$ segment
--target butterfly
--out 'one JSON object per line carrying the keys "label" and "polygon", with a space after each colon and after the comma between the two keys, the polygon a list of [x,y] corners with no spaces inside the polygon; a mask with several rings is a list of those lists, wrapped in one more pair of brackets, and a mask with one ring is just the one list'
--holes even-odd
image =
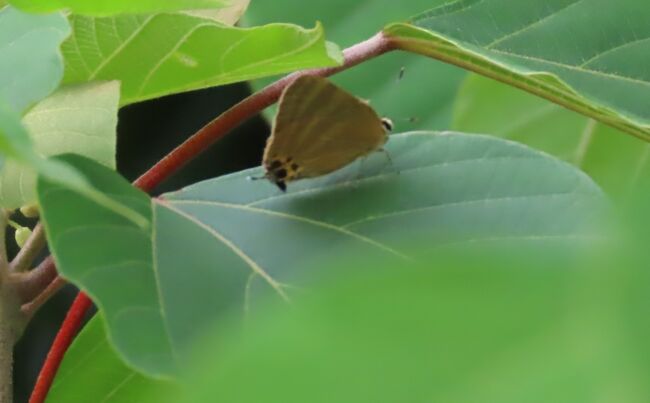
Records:
{"label": "butterfly", "polygon": [[268,139],[263,157],[264,177],[279,187],[282,191],[286,191],[287,183],[295,180],[320,176],[338,170],[359,158],[383,147],[393,126],[390,119],[382,118],[364,101],[350,94],[324,78],[306,75],[298,78],[286,87],[281,96],[271,135]]}

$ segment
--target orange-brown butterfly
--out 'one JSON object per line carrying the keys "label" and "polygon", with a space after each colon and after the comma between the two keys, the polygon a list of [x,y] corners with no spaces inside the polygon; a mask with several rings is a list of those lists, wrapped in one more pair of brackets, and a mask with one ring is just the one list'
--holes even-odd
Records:
{"label": "orange-brown butterfly", "polygon": [[392,122],[388,119],[379,117],[375,111],[364,101],[339,88],[324,78],[315,76],[301,76],[287,86],[280,98],[278,111],[274,121],[272,133],[267,142],[263,158],[263,165],[266,171],[264,176],[285,192],[287,182],[324,175],[344,167],[358,158],[382,148],[388,138],[388,134],[392,129]]}

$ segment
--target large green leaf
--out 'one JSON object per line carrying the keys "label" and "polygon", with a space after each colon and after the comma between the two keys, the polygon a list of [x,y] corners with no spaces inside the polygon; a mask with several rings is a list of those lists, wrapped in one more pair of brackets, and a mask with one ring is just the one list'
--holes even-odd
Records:
{"label": "large green leaf", "polygon": [[69,83],[96,80],[120,80],[122,84],[122,105],[174,93],[247,80],[304,68],[337,65],[340,61],[340,54],[336,49],[325,42],[322,27],[318,26],[310,30],[291,25],[280,24],[248,29],[228,27],[213,20],[182,14],[158,14],[138,16],[131,15],[107,18],[95,18],[79,16],[71,16],[74,33],[63,45],[66,66],[64,82]]}
{"label": "large green leaf", "polygon": [[177,393],[177,386],[170,382],[148,378],[127,367],[114,350],[106,335],[102,319],[99,314],[86,324],[65,355],[48,396],[47,403],[81,403],[91,401],[99,401],[109,403],[132,402],[160,402],[163,397],[168,398],[173,394]]}
{"label": "large green leaf", "polygon": [[535,148],[548,152],[571,163],[584,170],[612,196],[621,196],[628,193],[637,184],[639,179],[650,175],[650,167],[648,163],[650,147],[642,140],[629,136],[622,136],[619,131],[567,110],[557,105],[495,81],[476,75],[468,77],[457,98],[453,128],[462,131],[489,133],[524,143]]}
{"label": "large green leaf", "polygon": [[[139,226],[72,189],[57,182],[40,177],[37,186],[37,192],[50,249],[54,256],[60,274],[72,280],[89,294],[103,311],[116,349],[128,358],[137,357],[132,364],[156,375],[171,373],[174,366],[171,348],[167,340],[156,284],[155,274],[151,264],[151,226],[145,228]],[[115,172],[84,157],[76,155],[66,155],[62,160],[81,171],[92,186],[104,192],[107,196],[150,220],[151,210],[149,199],[145,193],[133,187]]]}
{"label": "large green leaf", "polygon": [[[397,131],[412,130],[416,128],[431,129],[448,129],[451,119],[451,105],[457,89],[464,75],[461,69],[414,55],[391,53],[336,75],[333,80],[358,96],[369,100],[374,108],[381,114],[393,118]],[[350,46],[371,36],[389,22],[401,20],[447,0],[402,0],[397,2],[393,0],[342,0],[319,2],[312,2],[305,8],[303,0],[277,0],[273,1],[253,1],[244,18],[244,24],[255,25],[274,22],[289,22],[301,25],[310,25],[317,21],[322,21],[329,39],[341,45]],[[406,70],[403,78],[398,83],[398,73],[403,66]],[[253,84],[258,88],[270,81],[264,80]],[[433,91],[420,91],[428,87]],[[409,118],[417,118],[414,122]]]}
{"label": "large green leaf", "polygon": [[[481,262],[451,261],[441,258],[431,260],[426,266],[413,268],[378,264],[370,268],[372,275],[348,275],[297,303],[289,310],[266,306],[261,313],[249,318],[243,332],[240,326],[220,323],[198,347],[195,368],[187,374],[186,398],[179,401],[190,403],[216,400],[231,403],[279,402],[288,403],[361,403],[394,402],[516,403],[527,402],[586,403],[594,402],[645,403],[650,392],[646,343],[648,316],[634,317],[629,310],[647,313],[647,269],[631,276],[628,268],[617,263],[602,271],[595,267],[549,266],[547,256],[530,256],[538,259],[516,266],[507,259],[485,259]],[[350,274],[359,271],[359,262],[351,262],[340,268]]]}
{"label": "large green leaf", "polygon": [[60,54],[59,47],[63,41],[70,33],[70,28],[65,18],[59,14],[54,14],[41,16],[25,14],[10,7],[3,8],[0,4],[0,53],[0,98],[19,113],[54,90],[58,85],[63,73],[63,66]]}
{"label": "large green leaf", "polygon": [[650,110],[647,106],[650,95],[650,71],[647,67],[650,42],[646,39],[650,34],[650,9],[644,0],[623,0],[614,2],[605,0],[473,0],[453,2],[417,16],[410,24],[396,24],[388,26],[384,31],[403,49],[424,54],[461,66],[536,94],[617,128],[650,140]]}
{"label": "large green leaf", "polygon": [[[271,184],[246,181],[246,176],[260,172],[248,171],[201,183],[162,197],[166,201],[154,204],[157,271],[171,336],[180,344],[186,344],[187,326],[223,307],[251,308],[258,293],[271,293],[289,300],[292,287],[300,287],[305,266],[346,248],[372,255],[413,257],[416,253],[414,241],[426,238],[430,252],[444,245],[516,240],[530,243],[573,239],[583,234],[594,211],[589,205],[603,196],[587,177],[565,164],[516,144],[481,136],[414,132],[391,137],[388,146],[392,165],[382,154],[326,177],[290,185],[290,192],[282,193]],[[193,276],[188,277],[176,268],[180,265],[193,266]],[[191,309],[182,303],[191,297],[194,302]]]}
{"label": "large green leaf", "polygon": [[[603,195],[588,177],[569,165],[515,143],[485,136],[415,132],[392,136],[387,146],[392,164],[380,153],[331,175],[290,185],[286,195],[270,183],[246,180],[248,175],[260,173],[255,169],[203,182],[153,201],[153,233],[138,227],[60,185],[40,181],[38,190],[50,246],[63,275],[90,293],[106,315],[110,337],[129,363],[149,374],[172,374],[197,336],[213,321],[230,312],[241,313],[258,309],[260,299],[267,295],[280,300],[292,299],[295,291],[308,286],[318,274],[304,269],[328,256],[350,252],[398,263],[418,256],[417,240],[427,240],[429,255],[449,245],[517,243],[529,247],[560,243],[569,246],[593,236],[591,229],[597,207],[603,202]],[[149,217],[147,198],[108,169],[77,157],[69,161],[86,174],[93,185]]]}
{"label": "large green leaf", "polygon": [[76,14],[103,16],[117,14],[165,12],[166,11],[178,11],[194,9],[200,9],[221,8],[229,4],[229,0],[117,0],[103,1],[71,0],[9,0],[9,3],[28,12],[48,12],[65,9],[69,10]]}
{"label": "large green leaf", "polygon": [[[39,103],[25,115],[23,122],[29,132],[35,151],[44,157],[68,152],[77,153],[96,160],[114,169],[115,159],[117,113],[119,97],[119,83],[114,81],[106,83],[93,83],[63,88]],[[7,208],[14,208],[33,202],[35,198],[35,173],[33,168],[10,159],[5,163],[0,172],[0,206]]]}

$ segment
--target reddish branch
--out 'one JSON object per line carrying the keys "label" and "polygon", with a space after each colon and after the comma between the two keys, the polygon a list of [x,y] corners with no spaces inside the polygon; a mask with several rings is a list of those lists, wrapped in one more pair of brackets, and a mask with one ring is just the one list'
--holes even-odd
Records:
{"label": "reddish branch", "polygon": [[[344,63],[336,67],[308,70],[291,74],[268,86],[238,103],[209,123],[163,158],[134,182],[135,186],[148,192],[181,168],[227,133],[277,101],[286,86],[301,75],[311,75],[328,76],[395,49],[394,44],[380,32],[369,39],[343,51]],[[85,314],[91,305],[91,300],[81,291],[70,308],[52,345],[49,353],[38,377],[37,382],[29,402],[34,403],[43,402],[65,353],[81,325]]]}
{"label": "reddish branch", "polygon": [[134,185],[145,191],[150,191],[156,186],[218,140],[224,135],[277,101],[283,90],[287,85],[301,75],[311,75],[328,76],[356,65],[363,61],[373,58],[394,49],[392,42],[380,32],[371,38],[344,50],[344,62],[341,66],[320,69],[308,70],[291,74],[273,83],[256,93],[248,97],[232,107],[202,128],[158,162],[135,181]]}
{"label": "reddish branch", "polygon": [[52,345],[37,379],[36,383],[29,401],[31,403],[39,402],[44,402],[56,373],[69,346],[80,328],[87,310],[91,307],[92,303],[85,293],[79,292],[72,304]]}

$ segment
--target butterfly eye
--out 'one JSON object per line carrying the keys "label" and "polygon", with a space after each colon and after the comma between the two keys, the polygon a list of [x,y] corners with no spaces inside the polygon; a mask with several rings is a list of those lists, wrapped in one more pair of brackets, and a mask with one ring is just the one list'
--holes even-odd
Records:
{"label": "butterfly eye", "polygon": [[382,125],[384,128],[386,132],[391,132],[393,129],[393,123],[391,119],[387,118],[382,118],[381,121]]}

